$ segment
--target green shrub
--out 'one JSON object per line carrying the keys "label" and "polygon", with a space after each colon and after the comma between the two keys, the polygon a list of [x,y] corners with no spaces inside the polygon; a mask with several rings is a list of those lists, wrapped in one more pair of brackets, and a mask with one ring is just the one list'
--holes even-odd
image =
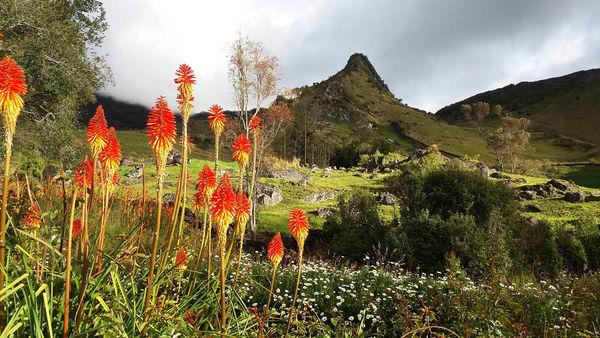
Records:
{"label": "green shrub", "polygon": [[529,221],[524,219],[519,222],[515,222],[511,229],[513,239],[512,244],[511,254],[515,263],[515,272],[525,272],[532,271],[536,277],[540,278],[547,277],[555,277],[562,268],[562,260],[558,250],[555,233],[552,229],[552,225],[545,221]]}
{"label": "green shrub", "polygon": [[359,153],[356,145],[352,144],[347,145],[343,146],[336,149],[335,150],[329,162],[330,165],[341,167],[351,167],[356,166],[359,162],[360,158],[359,157]]}
{"label": "green shrub", "polygon": [[366,192],[358,191],[350,195],[343,195],[338,198],[337,208],[327,219],[324,225],[325,234],[331,238],[331,249],[334,254],[341,255],[347,258],[355,261],[359,261],[363,259],[365,255],[371,255],[375,246],[384,242],[388,228],[380,216],[376,199],[372,194]]}
{"label": "green shrub", "polygon": [[587,257],[585,248],[581,241],[576,237],[574,232],[566,229],[559,229],[557,236],[557,246],[563,260],[563,267],[568,270],[573,272],[580,273],[584,271],[587,267]]}

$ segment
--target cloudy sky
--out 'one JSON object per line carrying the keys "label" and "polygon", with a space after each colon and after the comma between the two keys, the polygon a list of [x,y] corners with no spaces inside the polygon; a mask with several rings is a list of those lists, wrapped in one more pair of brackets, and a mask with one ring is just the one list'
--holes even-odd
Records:
{"label": "cloudy sky", "polygon": [[281,86],[294,87],[321,81],[342,68],[352,53],[361,52],[367,55],[392,92],[410,105],[433,112],[446,105],[480,92],[513,83],[562,75],[579,70],[600,67],[600,0],[470,0],[397,0],[272,0],[208,1],[186,0],[104,0],[109,27],[103,48],[114,74],[115,86],[106,88],[105,92],[118,98],[150,106],[158,95],[166,95],[173,103],[175,98],[174,73],[179,63],[188,63],[198,75],[196,90],[197,108],[203,111],[214,102],[233,109],[232,92],[227,80],[227,57],[230,45],[239,32],[251,39],[263,42],[272,54],[280,59],[282,74]]}

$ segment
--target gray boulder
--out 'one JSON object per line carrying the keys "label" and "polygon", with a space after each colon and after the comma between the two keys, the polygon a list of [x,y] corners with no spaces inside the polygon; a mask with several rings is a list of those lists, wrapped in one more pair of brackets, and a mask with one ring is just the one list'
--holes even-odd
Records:
{"label": "gray boulder", "polygon": [[379,202],[386,205],[393,205],[397,203],[398,199],[394,194],[387,192],[381,192],[379,195]]}
{"label": "gray boulder", "polygon": [[121,166],[133,166],[135,164],[134,160],[128,157],[126,157],[121,160]]}
{"label": "gray boulder", "polygon": [[568,202],[573,203],[585,202],[585,195],[582,193],[577,191],[575,192],[567,191],[564,196],[564,200]]}
{"label": "gray boulder", "polygon": [[131,178],[136,179],[141,178],[142,174],[142,168],[140,165],[136,165],[132,170],[125,175],[127,178]]}
{"label": "gray boulder", "polygon": [[535,191],[531,190],[523,190],[525,191],[521,191],[518,193],[518,197],[521,199],[527,200],[531,200],[535,198],[537,194],[536,193]]}
{"label": "gray boulder", "polygon": [[501,172],[496,171],[496,172],[493,173],[489,175],[489,177],[499,179],[510,179],[511,177]]}
{"label": "gray boulder", "polygon": [[167,165],[180,165],[183,163],[183,159],[182,154],[177,151],[172,151],[168,154],[167,159]]}
{"label": "gray boulder", "polygon": [[568,186],[565,184],[557,180],[553,179],[552,179],[545,183],[548,185],[552,186],[556,189],[561,191],[565,191],[568,190]]}
{"label": "gray boulder", "polygon": [[267,184],[257,183],[256,187],[257,195],[257,203],[260,205],[265,205],[270,206],[280,204],[283,200],[283,195],[281,189],[276,186],[271,184]]}
{"label": "gray boulder", "polygon": [[332,214],[333,210],[332,208],[320,208],[316,210],[316,215],[321,218],[325,218]]}
{"label": "gray boulder", "polygon": [[336,195],[334,193],[326,191],[322,191],[324,192],[318,192],[312,193],[308,195],[304,198],[304,201],[309,203],[320,202],[328,200],[335,198]]}
{"label": "gray boulder", "polygon": [[299,171],[295,169],[290,168],[286,168],[282,169],[268,169],[265,176],[267,177],[280,179],[293,180],[301,180],[303,179],[305,175]]}

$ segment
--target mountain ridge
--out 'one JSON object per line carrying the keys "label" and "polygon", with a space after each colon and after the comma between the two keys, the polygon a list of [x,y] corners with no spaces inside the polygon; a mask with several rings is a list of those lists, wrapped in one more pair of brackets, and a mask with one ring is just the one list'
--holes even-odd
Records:
{"label": "mountain ridge", "polygon": [[511,112],[513,116],[524,117],[532,120],[532,129],[561,135],[578,140],[600,145],[600,134],[596,131],[600,123],[600,69],[594,67],[593,69],[583,70],[560,76],[534,81],[525,81],[513,84],[479,93],[440,109],[436,114],[438,119],[455,124],[465,123],[465,118],[459,109],[462,104],[478,102],[478,101],[487,102],[491,105],[500,104]]}

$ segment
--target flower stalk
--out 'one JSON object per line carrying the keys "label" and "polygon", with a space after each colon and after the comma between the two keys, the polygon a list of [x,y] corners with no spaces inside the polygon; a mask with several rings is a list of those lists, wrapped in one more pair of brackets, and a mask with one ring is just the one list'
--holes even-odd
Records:
{"label": "flower stalk", "polygon": [[175,118],[164,97],[160,97],[150,111],[147,122],[147,135],[150,139],[150,144],[154,153],[157,171],[156,205],[157,205],[155,226],[152,235],[152,253],[150,258],[150,262],[143,313],[147,315],[153,293],[153,283],[156,259],[158,248],[158,238],[160,230],[161,222],[162,201],[164,177],[163,175],[166,164],[166,157],[171,150],[175,142],[176,132]]}
{"label": "flower stalk", "polygon": [[65,297],[64,306],[63,329],[63,336],[64,338],[68,337],[69,325],[69,314],[70,292],[71,259],[72,251],[73,228],[75,209],[76,201],[79,187],[76,186],[73,193],[70,211],[70,215],[69,222],[67,240],[66,262],[65,281]]}

